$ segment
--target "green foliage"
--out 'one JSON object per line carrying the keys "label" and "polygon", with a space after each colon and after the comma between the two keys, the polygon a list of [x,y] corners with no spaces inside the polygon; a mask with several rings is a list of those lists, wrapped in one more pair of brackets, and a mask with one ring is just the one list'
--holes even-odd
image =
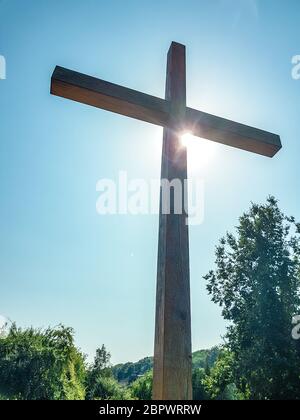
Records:
{"label": "green foliage", "polygon": [[151,400],[152,396],[153,374],[152,370],[146,373],[142,376],[134,381],[131,385],[130,388],[132,396],[136,399],[141,400]]}
{"label": "green foliage", "polygon": [[252,399],[300,399],[300,369],[299,358],[300,354],[298,342],[291,337],[291,324],[292,316],[300,312],[300,242],[299,238],[300,226],[294,219],[285,217],[278,207],[277,201],[271,196],[265,205],[252,205],[249,212],[241,216],[236,236],[228,234],[221,241],[216,250],[216,269],[205,277],[208,283],[207,287],[213,301],[221,306],[224,318],[231,322],[227,333],[228,349],[231,353],[224,356],[216,366],[211,378],[206,382],[213,398],[222,394],[225,383],[234,382],[241,393]]}
{"label": "green foliage", "polygon": [[202,383],[209,399],[216,400],[227,400],[246,399],[237,389],[234,383],[233,370],[233,354],[228,351],[224,349],[220,354],[215,364],[208,374],[203,378]]}
{"label": "green foliage", "polygon": [[103,347],[96,349],[96,354],[95,356],[93,365],[88,369],[89,374],[89,378],[87,379],[93,379],[93,377],[97,377],[98,375],[105,376],[111,376],[111,365],[110,360],[111,356],[110,354],[106,349],[104,345],[101,346]]}
{"label": "green foliage", "polygon": [[103,344],[102,347],[97,349],[93,365],[89,367],[87,371],[86,386],[86,399],[93,400],[97,399],[100,400],[122,400],[131,399],[130,392],[124,387],[119,384],[113,376],[110,361],[111,356]]}
{"label": "green foliage", "polygon": [[102,376],[100,375],[95,378],[95,382],[93,383],[91,388],[88,393],[87,399],[100,400],[128,400],[132,399],[131,395],[129,390],[121,385],[111,376]]}
{"label": "green foliage", "polygon": [[[133,399],[150,400],[152,395],[152,383],[153,379],[152,366],[152,357],[145,358],[135,363],[129,363],[112,367],[110,361],[110,354],[106,349],[104,345],[96,350],[94,361],[90,366],[85,364],[83,355],[74,345],[73,330],[62,326],[52,329],[41,330],[32,328],[24,330],[17,328],[14,324],[0,336],[0,399],[55,399],[59,400],[66,399],[117,400],[126,400]],[[210,350],[201,350],[193,353],[193,376],[194,398],[199,399],[206,399],[208,395],[203,384],[203,379],[205,375],[214,364],[219,351],[218,347]],[[112,374],[118,375],[119,381]],[[131,379],[130,384],[127,378]]]}
{"label": "green foliage", "polygon": [[111,377],[111,368],[110,361],[111,355],[106,349],[104,345],[100,348],[96,349],[96,354],[94,359],[94,363],[87,369],[86,382],[86,399],[106,399],[107,396],[112,396],[113,389],[115,384]]}
{"label": "green foliage", "polygon": [[129,363],[115,365],[112,369],[113,374],[116,379],[120,382],[127,383],[131,383],[144,374],[152,369],[153,365],[153,357],[147,357],[142,359],[135,363],[127,362]]}
{"label": "green foliage", "polygon": [[[120,382],[126,384],[130,384],[142,376],[153,368],[153,357],[146,357],[134,363],[130,362],[123,364],[118,364],[112,367],[112,371],[115,378]],[[219,352],[219,348],[217,346],[210,349],[201,350],[193,352],[192,357],[193,369],[197,368],[201,368],[212,367],[216,360],[218,356]]]}
{"label": "green foliage", "polygon": [[13,323],[7,335],[0,338],[0,394],[7,399],[41,400],[68,399],[84,399],[84,383],[85,373],[84,358],[74,345],[72,329],[61,326],[54,329],[38,330],[31,328],[24,330],[17,328]]}
{"label": "green foliage", "polygon": [[[193,353],[193,398],[197,400],[216,399],[300,399],[300,342],[293,339],[291,333],[293,316],[300,313],[300,225],[292,218],[285,217],[278,207],[276,200],[270,197],[265,205],[252,205],[248,213],[242,215],[235,235],[227,234],[216,249],[216,268],[205,277],[213,301],[221,306],[224,318],[230,322],[226,337],[226,344],[223,348],[215,347],[209,350],[200,350]],[[152,392],[152,370],[153,360],[150,356],[135,363],[128,363],[111,366],[109,353],[104,345],[97,350],[93,364],[86,367],[83,355],[74,345],[73,330],[62,326],[53,329],[37,330],[32,328],[24,330],[18,328],[13,324],[10,328],[6,327],[0,331],[0,399],[81,399],[122,400],[133,399],[150,400]]]}
{"label": "green foliage", "polygon": [[215,346],[208,350],[206,349],[193,352],[192,357],[192,361],[193,369],[198,369],[200,368],[205,369],[210,368],[213,366],[217,359],[219,354],[219,347]]}
{"label": "green foliage", "polygon": [[195,368],[193,371],[192,376],[193,396],[193,400],[208,400],[209,398],[209,394],[206,389],[204,383],[206,376],[205,370],[202,368]]}

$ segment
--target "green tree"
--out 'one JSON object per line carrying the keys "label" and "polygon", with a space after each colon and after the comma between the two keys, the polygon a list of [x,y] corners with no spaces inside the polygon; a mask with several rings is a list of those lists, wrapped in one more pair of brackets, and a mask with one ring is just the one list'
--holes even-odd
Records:
{"label": "green tree", "polygon": [[195,368],[192,373],[192,377],[193,395],[193,400],[207,400],[211,398],[209,398],[209,394],[207,391],[205,387],[204,380],[206,376],[205,371],[205,369],[201,368]]}
{"label": "green tree", "polygon": [[111,355],[106,349],[104,343],[101,348],[96,349],[96,355],[94,361],[94,368],[97,369],[104,369],[108,367],[110,367],[110,361]]}
{"label": "green tree", "polygon": [[84,387],[85,373],[84,356],[74,347],[73,329],[61,326],[52,329],[40,330],[31,328],[23,330],[13,324],[5,336],[0,337],[0,394],[7,399],[40,400],[84,399],[85,392]]}
{"label": "green tree", "polygon": [[100,400],[122,400],[131,399],[130,392],[116,381],[113,376],[110,360],[111,356],[103,344],[102,347],[97,349],[93,364],[87,369],[86,388],[86,399],[93,400],[97,399]]}
{"label": "green tree", "polygon": [[274,198],[270,197],[265,205],[252,204],[251,209],[240,218],[236,236],[229,234],[222,238],[216,250],[216,269],[204,277],[208,283],[207,287],[213,301],[221,306],[223,317],[231,322],[227,332],[228,348],[232,356],[232,379],[240,391],[253,399],[300,399],[300,384],[299,343],[291,337],[291,324],[292,316],[299,313],[300,303],[300,239],[299,241],[300,225],[292,218],[285,217]]}
{"label": "green tree", "polygon": [[145,373],[152,369],[153,365],[153,357],[146,357],[134,363],[128,362],[124,364],[120,364],[116,365],[112,368],[114,376],[118,381],[123,382],[130,383],[134,381]]}
{"label": "green tree", "polygon": [[212,368],[206,374],[202,380],[202,385],[209,399],[216,400],[228,400],[245,399],[245,397],[242,393],[238,391],[234,382],[233,369],[233,354],[224,348],[219,354],[219,356],[216,362]]}
{"label": "green tree", "polygon": [[199,350],[192,353],[192,363],[193,369],[199,368],[203,368],[204,369],[212,367],[216,361],[218,357],[220,350],[218,346],[215,346],[210,349],[200,350]]}
{"label": "green tree", "polygon": [[144,375],[137,379],[131,384],[130,389],[132,395],[135,399],[142,400],[151,400],[152,396],[153,375],[153,371],[151,370],[144,374]]}
{"label": "green tree", "polygon": [[98,375],[93,382],[92,387],[87,394],[87,399],[100,400],[128,400],[132,399],[130,391],[125,387],[121,385],[114,379],[112,375],[108,376],[104,376]]}

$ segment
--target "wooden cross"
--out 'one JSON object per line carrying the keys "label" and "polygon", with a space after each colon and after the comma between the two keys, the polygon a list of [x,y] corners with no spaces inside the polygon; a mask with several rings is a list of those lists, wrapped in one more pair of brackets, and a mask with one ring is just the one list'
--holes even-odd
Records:
{"label": "wooden cross", "polygon": [[[55,68],[51,81],[51,93],[55,95],[164,127],[161,177],[168,180],[179,179],[182,183],[187,177],[187,153],[180,143],[180,136],[184,132],[230,146],[270,157],[274,156],[281,148],[280,136],[199,111],[186,106],[186,81],[185,46],[172,41],[168,54],[165,100],[70,70],[60,67]],[[175,214],[171,205],[171,214],[164,214],[161,202],[160,209],[157,279],[153,390],[153,399],[162,400],[192,400],[192,380],[191,330],[188,227],[186,223],[186,213]]]}

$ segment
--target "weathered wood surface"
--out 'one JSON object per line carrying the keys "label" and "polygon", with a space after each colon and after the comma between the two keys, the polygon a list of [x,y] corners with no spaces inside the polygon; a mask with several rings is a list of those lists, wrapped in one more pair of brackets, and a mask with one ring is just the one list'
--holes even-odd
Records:
{"label": "weathered wood surface", "polygon": [[[51,93],[55,95],[137,119],[165,127],[174,128],[177,123],[172,116],[170,108],[170,101],[159,98],[99,79],[57,66],[54,71],[51,81]],[[190,132],[194,135],[226,145],[267,156],[272,157],[281,149],[280,136],[265,131],[209,114],[187,107],[181,130]]]}
{"label": "weathered wood surface", "polygon": [[162,126],[167,125],[169,116],[169,104],[162,99],[149,95],[99,79],[57,66],[53,74],[51,84],[51,93],[55,95],[120,114],[137,119]]}
{"label": "weathered wood surface", "polygon": [[269,157],[273,157],[282,147],[280,139],[278,135],[255,128],[216,116],[189,108],[187,108],[185,124],[186,129],[194,135],[226,145]]}
{"label": "weathered wood surface", "polygon": [[[156,311],[154,356],[153,399],[160,400],[187,400],[192,399],[192,376],[190,295],[189,266],[189,246],[188,227],[186,223],[187,213],[174,214],[174,195],[171,196],[171,214],[162,214],[162,190],[161,192],[157,278]],[[178,122],[178,130],[164,128],[161,178],[169,180],[178,179],[183,183],[187,176],[187,155],[186,148],[182,147],[180,140],[180,126],[185,117],[186,88],[185,73],[185,47],[179,44],[172,43],[168,55],[166,90],[166,99],[170,101],[172,117]],[[182,195],[182,207],[184,198]]]}

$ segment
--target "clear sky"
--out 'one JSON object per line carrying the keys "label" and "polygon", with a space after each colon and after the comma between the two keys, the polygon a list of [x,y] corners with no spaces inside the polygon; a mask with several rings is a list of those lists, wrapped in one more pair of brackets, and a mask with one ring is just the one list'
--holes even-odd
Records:
{"label": "clear sky", "polygon": [[299,192],[300,188],[299,165],[300,147],[299,128],[300,82],[291,78],[292,56],[300,53],[300,2],[296,0],[184,0],[106,0],[0,0],[0,54],[6,58],[7,78],[0,81],[0,315],[8,317],[21,326],[46,326],[61,323],[75,328],[77,345],[90,356],[103,342],[111,352],[113,362],[133,361],[153,353],[158,216],[98,216],[95,207],[97,198],[96,183],[99,178],[117,178],[119,170],[127,170],[129,178],[159,178],[162,128],[55,97],[49,94],[50,76],[56,64],[158,96],[163,97],[167,51],[172,40],[187,45],[187,100],[189,106],[280,134],[284,148],[272,159],[217,145],[209,162],[199,158],[199,165],[190,165],[190,176],[202,178],[205,184],[205,216],[203,224],[191,227],[190,234],[193,350],[221,343],[226,328],[218,307],[210,301],[202,276],[213,267],[215,244],[227,230],[232,231],[240,214],[248,208],[251,201],[263,202],[270,193],[277,197],[283,210],[300,218]]}

